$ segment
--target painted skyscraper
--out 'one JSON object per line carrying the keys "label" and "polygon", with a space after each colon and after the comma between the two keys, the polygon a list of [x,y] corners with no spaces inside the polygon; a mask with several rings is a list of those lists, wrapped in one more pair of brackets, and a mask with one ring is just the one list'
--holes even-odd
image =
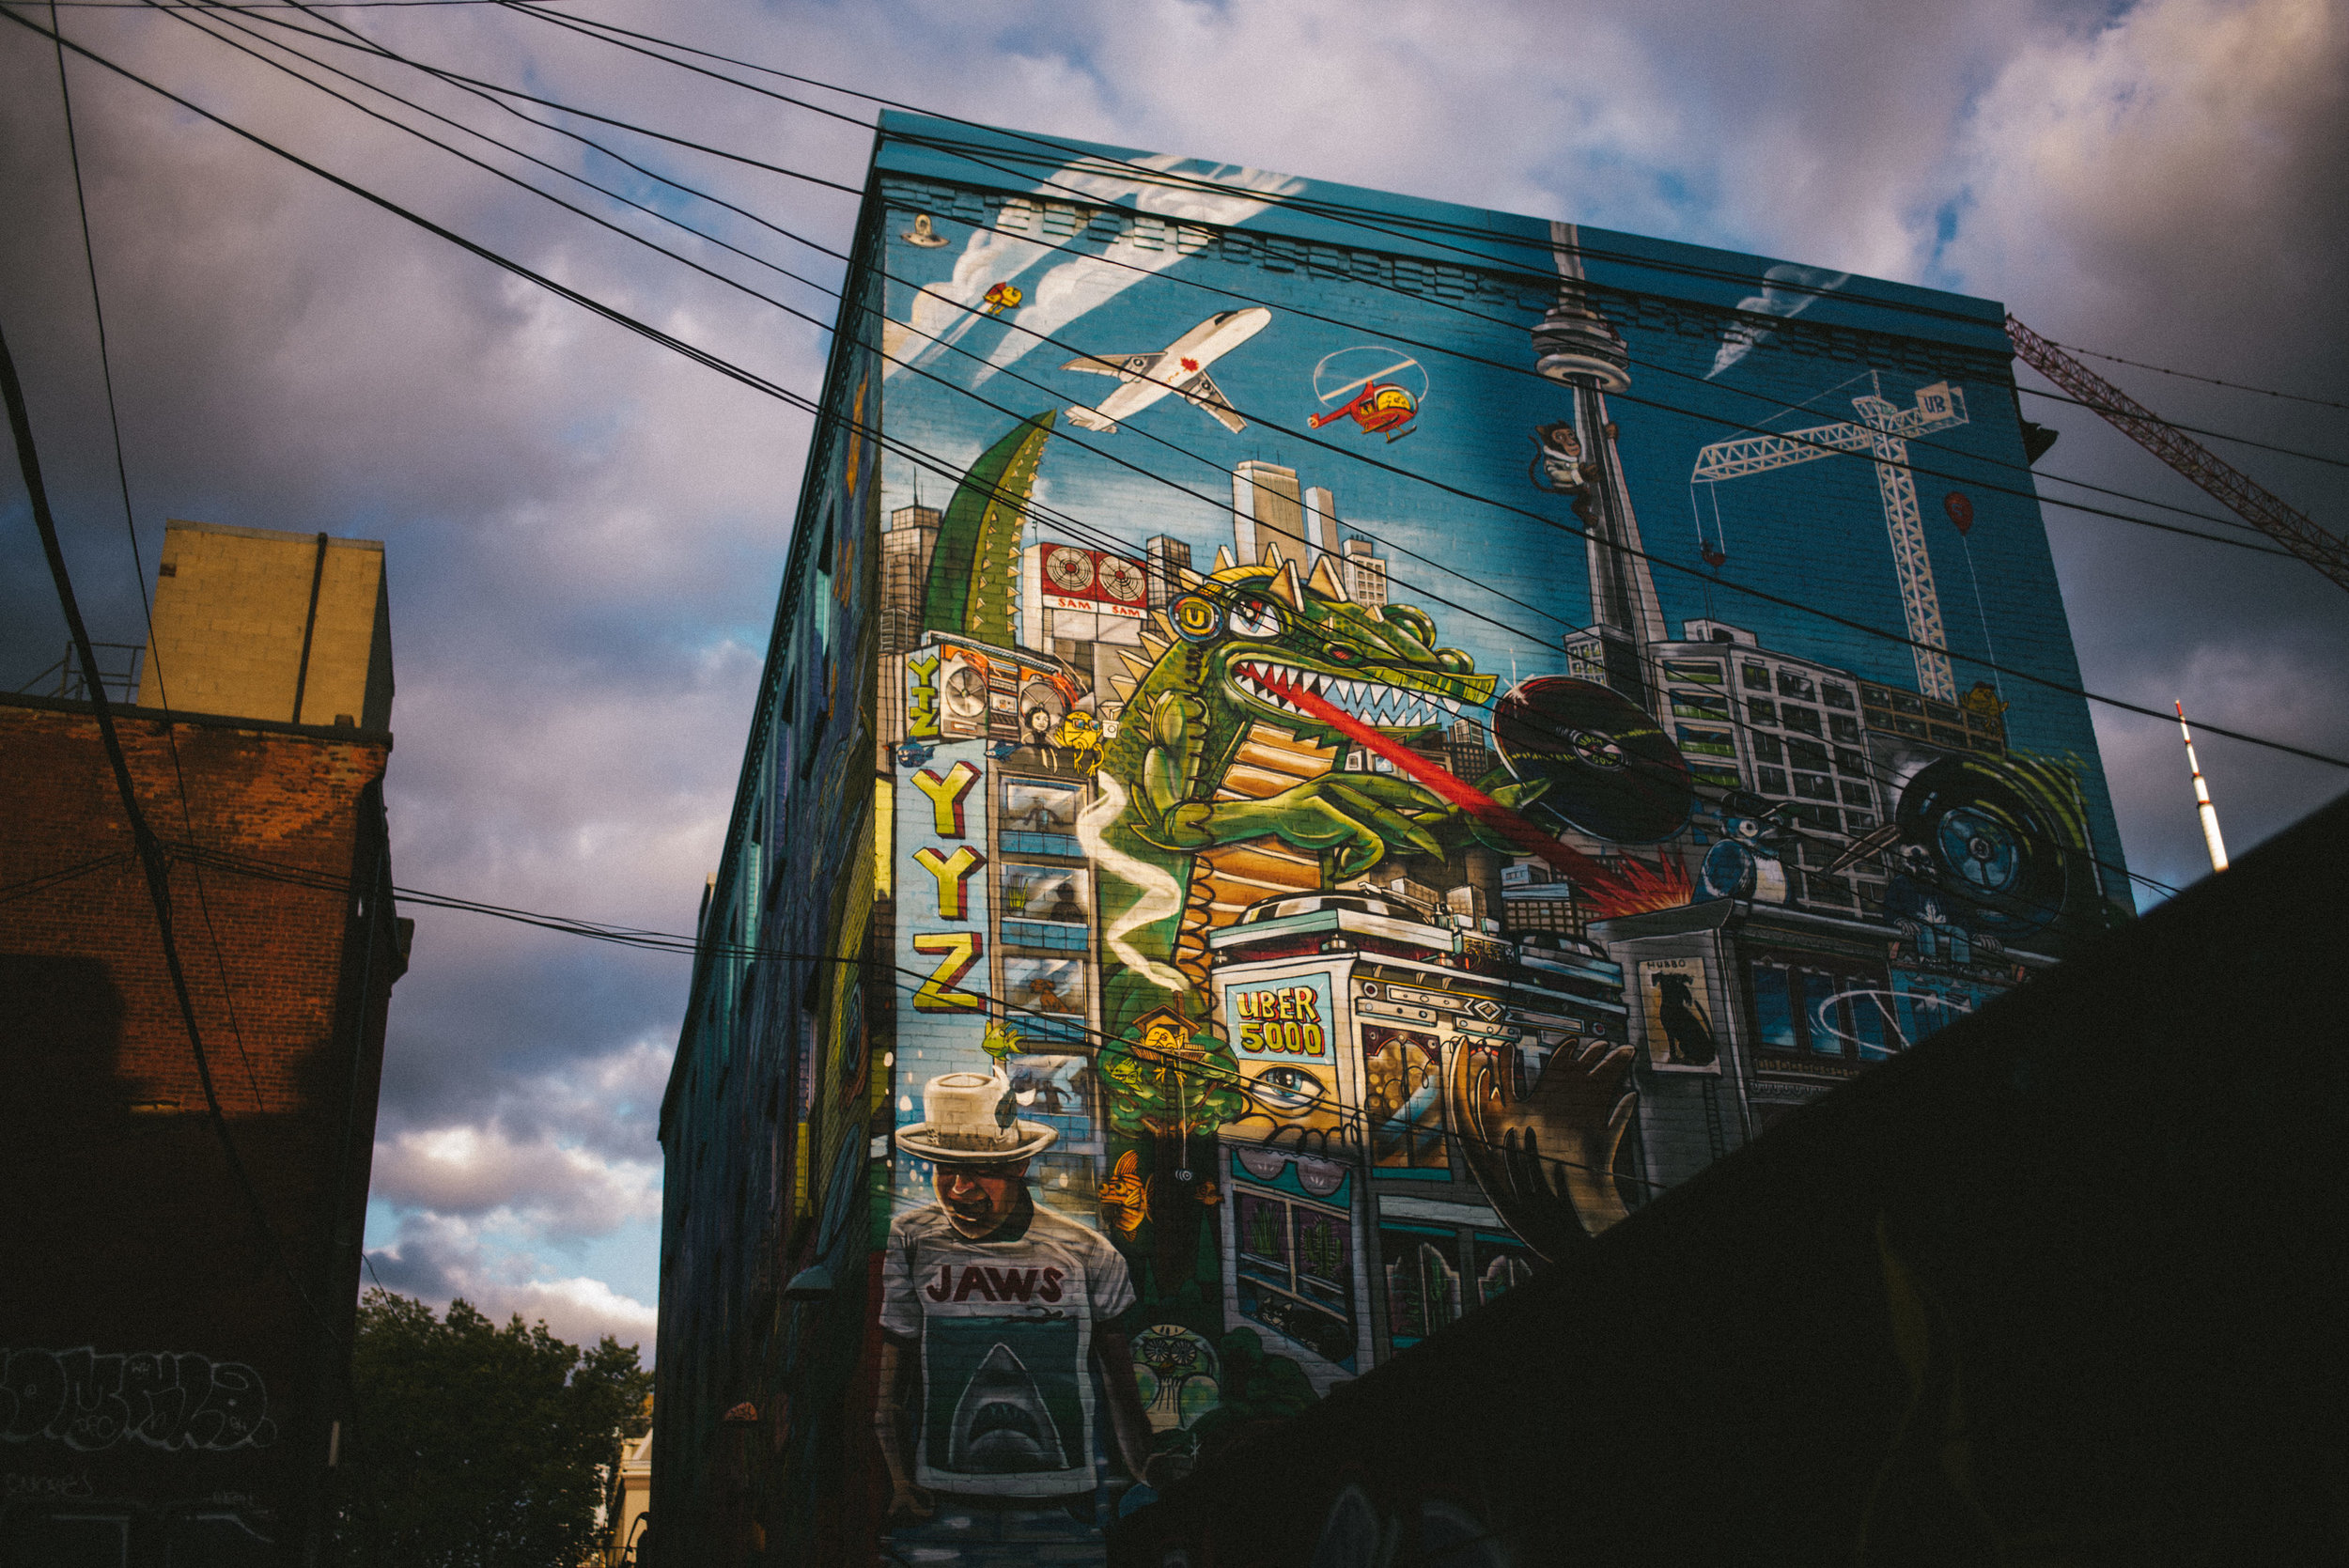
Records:
{"label": "painted skyscraper", "polygon": [[2117,841],[2015,413],[1998,303],[1505,213],[893,114],[885,116],[737,798],[666,1100],[659,1476],[661,1548],[695,1561],[1097,1562],[1104,1526],[1240,1434],[1375,1371],[1804,1104],[2046,966],[2123,907]]}

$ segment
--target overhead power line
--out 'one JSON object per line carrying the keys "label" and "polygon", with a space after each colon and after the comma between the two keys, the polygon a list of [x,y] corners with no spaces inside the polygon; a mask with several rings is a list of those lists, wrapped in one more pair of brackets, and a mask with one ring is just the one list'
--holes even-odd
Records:
{"label": "overhead power line", "polygon": [[[816,401],[570,288],[309,161],[70,39],[69,48],[249,142],[486,260],[740,383],[810,411],[819,411]],[[1924,645],[1895,632],[1743,584],[1719,583],[1720,587],[1908,647]],[[1967,661],[2068,695],[2170,722],[2170,714],[1982,659]],[[2205,722],[2207,732],[2337,767],[2349,768],[2349,760]],[[1584,533],[1550,519],[1395,470],[1408,476],[1579,536]],[[1702,577],[1695,568],[1642,551],[1631,552],[1672,569]],[[50,37],[40,26],[11,10],[0,12],[24,28]],[[1147,474],[1164,484],[1163,475]]]}
{"label": "overhead power line", "polygon": [[[1084,539],[1088,542],[1095,543],[1099,547],[1128,552],[1135,551],[1138,547],[1135,542],[1129,539],[1125,539],[1107,535],[1088,524],[1082,523],[1072,518],[1066,518],[1060,520],[1063,526],[1068,528],[1073,536]],[[1432,599],[1436,602],[1450,608],[1459,610],[1471,615],[1488,622],[1502,629],[1517,635],[1535,638],[1539,640],[1538,635],[1521,628],[1514,627],[1497,620],[1493,617],[1476,611],[1470,607],[1454,600],[1423,589],[1414,589],[1415,593],[1422,598]],[[319,65],[320,69],[333,70],[334,74],[366,86],[405,106],[416,109],[446,123],[456,124],[457,122],[447,120],[446,116],[443,116],[408,100],[370,83],[366,83],[363,79],[351,76],[348,73],[337,70],[334,68],[316,61],[295,50],[289,50],[296,57]],[[2176,891],[2152,878],[2143,877],[2129,871],[2125,866],[2095,860],[2094,863],[2106,869],[2112,870],[2124,877],[2140,882],[2159,893],[2168,893]],[[653,210],[645,208],[631,199],[614,193],[603,192],[627,205],[651,212],[656,216],[663,217],[664,221],[677,222],[664,214],[661,214]],[[531,155],[524,153],[507,144],[484,136],[483,139],[490,141],[491,145],[498,146],[510,151],[515,151],[520,155],[529,159],[534,163],[539,163],[543,166],[552,167],[552,165],[544,164],[544,161],[537,159]],[[1181,455],[1196,458],[1205,463],[1208,460],[1165,441],[1153,435],[1152,440],[1157,441]],[[408,131],[412,134],[424,135],[422,132],[415,132],[413,128],[403,125],[397,121],[390,120],[385,116],[375,115],[373,111],[363,110],[375,117],[384,120],[399,129]],[[1537,613],[1548,613],[1542,611],[1537,606],[1502,595],[1503,598],[1509,598],[1510,602],[1518,604],[1522,607],[1533,611]],[[1388,548],[1397,550],[1406,554],[1411,555],[1413,559],[1426,560],[1426,558],[1386,541],[1377,541],[1383,543],[1388,543]],[[576,176],[568,176],[593,189],[602,191],[601,187],[594,185],[592,181],[586,181]],[[428,136],[424,138],[430,142],[435,146],[455,152],[455,148],[448,148],[445,144]],[[1482,704],[1474,705],[1480,707],[1491,709],[1497,709],[1499,705],[1497,700]],[[339,101],[350,104],[351,101],[338,93],[333,93],[331,89],[320,88],[330,93]],[[306,84],[315,85],[318,84],[310,83],[308,78],[302,77],[299,72],[293,72],[297,80],[302,80]],[[1030,509],[1032,514],[1041,514],[1045,512],[1044,508],[1032,505]],[[489,172],[499,174],[501,178],[506,179],[510,180],[513,177],[497,170],[492,169]],[[525,184],[523,188],[531,190],[536,194],[544,194],[545,193],[537,191],[536,187],[532,187]],[[1018,379],[1024,380],[1028,378],[1019,376],[1018,372],[1010,372]],[[950,386],[953,390],[963,391],[968,395],[967,389],[952,388],[952,383],[943,383]],[[764,262],[762,258],[752,256],[753,260],[759,260],[765,265],[772,265]],[[798,277],[798,274],[786,272],[786,276]],[[969,354],[969,351],[957,349],[957,351]],[[467,161],[478,163],[478,161],[468,158]],[[692,230],[689,228],[688,231],[699,234],[699,230]],[[474,132],[470,133],[481,136],[481,132]],[[239,26],[238,31],[245,32],[248,31]],[[280,70],[288,69],[282,66],[275,67]],[[463,153],[456,153],[457,156],[465,157]],[[1436,566],[1434,562],[1428,561],[1429,566]],[[253,51],[245,50],[246,54],[253,54]],[[397,58],[397,55],[387,55],[387,57]],[[255,58],[263,58],[256,54]],[[1217,471],[1220,474],[1221,471],[1219,467]],[[1186,491],[1185,493],[1191,494],[1197,493]],[[557,171],[563,172],[568,175],[568,171]],[[487,97],[486,93],[478,96]],[[723,241],[715,241],[722,244],[725,243]],[[276,65],[276,62],[266,62]],[[459,126],[459,129],[470,129]],[[998,409],[998,411],[1008,411]],[[766,296],[758,296],[764,300]],[[728,250],[735,247],[727,246]],[[969,357],[976,358],[975,354]],[[190,25],[196,25],[191,22]],[[241,49],[242,46],[234,46]],[[529,123],[537,123],[533,120]],[[747,255],[750,253],[738,253]],[[1040,385],[1041,383],[1030,383]],[[495,102],[492,98],[490,101]],[[1554,615],[1550,618],[1556,619]]]}
{"label": "overhead power line", "polygon": [[[137,536],[106,324],[60,23],[55,17],[56,0],[51,0],[55,61],[84,256],[91,297],[117,489],[143,614],[148,632],[145,672],[153,682],[159,704],[168,711],[168,691],[162,651],[155,639],[151,598]],[[194,880],[199,907],[234,1041],[257,1110],[265,1110],[265,1098],[242,1031],[207,887],[199,870]],[[166,724],[164,735],[184,831],[193,838],[195,831],[175,726]]]}
{"label": "overhead power line", "polygon": [[[2281,556],[2288,552],[2274,549],[2252,538],[2235,539],[2212,536],[2173,524],[2058,497],[2043,497],[2034,490],[1987,482],[1971,475],[1964,475],[1924,467],[1912,459],[1888,460],[1886,466],[1906,469],[1917,474],[1973,485],[1976,489],[2031,500],[2036,503],[2133,524],[2259,553]],[[350,35],[350,39],[314,32],[298,26],[288,21],[272,17],[258,18],[276,28],[319,42],[331,43],[342,48],[358,50],[374,57],[405,66],[421,73],[461,86],[467,91],[494,102],[498,101],[496,95],[511,94],[526,101],[545,104],[552,104],[552,101],[535,98],[531,95],[515,93],[513,89],[451,71],[397,53],[375,40],[351,31],[347,25],[337,23],[329,23]],[[621,158],[605,146],[559,126],[554,126],[527,116],[521,116],[527,122],[569,137],[618,160],[636,171],[681,192],[692,194],[749,218],[754,222],[795,242],[844,261],[848,259],[845,253],[783,226],[698,189],[628,160]],[[568,171],[558,170],[565,177],[599,191],[610,198],[649,213],[663,222],[698,236],[802,284],[811,282],[800,274],[776,265],[670,216],[660,212],[618,193],[612,192]],[[1432,343],[1387,333],[1381,334],[1397,343],[1435,352],[1440,352],[1466,363],[1498,370],[1505,374],[1537,380],[1547,386],[1554,385],[1529,365],[1495,361],[1452,345]],[[2043,475],[2055,481],[2111,495],[2140,505],[2150,505],[2243,530],[2248,534],[2257,532],[2237,519],[2200,512],[2121,491],[2085,481],[2067,479],[2053,475]],[[1312,437],[1286,427],[1266,417],[1259,411],[1242,411],[1250,412],[1256,422],[1354,461],[1364,462],[1419,482],[1429,483],[1424,477],[1397,467],[1380,462],[1365,454],[1347,449],[1329,441]],[[1681,405],[1623,392],[1612,395],[1617,400],[1699,418],[1735,429],[1754,433],[1772,434],[1762,427],[1744,423],[1724,415],[1703,412]],[[1217,285],[1182,277],[1165,277],[1166,281],[1204,291],[1223,299],[1238,299],[1253,303],[1265,303]],[[791,105],[804,108],[811,107],[800,100],[779,94],[712,72],[704,71],[684,62],[667,61],[728,83]],[[1478,312],[1455,302],[1436,300],[1428,303],[1475,319],[1516,328],[1519,323]],[[1283,304],[1281,308],[1304,318],[1323,321],[1361,331],[1372,330],[1340,318],[1331,317],[1291,304]],[[2033,478],[2040,477],[2029,466],[1968,454],[1968,460],[1981,463],[1993,468],[2013,469]],[[605,116],[589,116],[602,123],[635,132],[659,139],[676,141],[661,132],[649,131],[640,125]],[[371,89],[437,119],[455,124],[434,111],[416,104],[376,84],[367,83]],[[464,127],[468,134],[480,137],[543,166],[544,161],[470,127]],[[1041,342],[1064,349],[1071,349],[1064,342],[1012,322],[1007,324],[1013,330],[1025,333]],[[1769,403],[1781,408],[1790,408],[1797,406],[1756,393],[1732,388],[1737,395]],[[1150,270],[1105,256],[1092,258],[1104,265],[1140,272]],[[1632,363],[1677,376],[1685,374],[1671,366],[1653,364],[1634,355]],[[298,57],[325,70],[334,70],[312,56],[280,44]],[[698,144],[685,143],[699,150],[713,151],[716,156],[739,160],[739,156],[720,149],[702,148]],[[1046,388],[1017,372],[1005,371],[1016,379],[1036,385],[1051,396],[1058,396],[1054,389]],[[912,281],[884,272],[882,275],[910,287],[916,287]],[[997,168],[1001,166],[965,155],[967,160],[983,167]],[[1794,438],[1807,444],[1820,445],[1822,451],[1842,451],[1803,438]],[[1392,292],[1408,292],[1391,285],[1374,283],[1374,287],[1378,287]],[[666,58],[646,50],[624,46],[656,59]],[[1929,440],[1921,438],[1912,444],[1930,447],[1936,444]],[[479,163],[452,148],[446,149],[470,162]],[[952,351],[968,353],[956,345],[943,345]],[[754,166],[773,168],[777,166],[752,160]],[[837,293],[820,285],[811,285],[828,293]],[[1073,193],[1081,199],[1091,199],[1083,192]],[[721,274],[711,273],[722,281],[732,283]],[[864,121],[848,121],[869,129]],[[520,113],[501,103],[508,113]],[[707,272],[687,260],[686,265]],[[677,260],[675,253],[662,251]],[[500,178],[511,179],[511,176],[500,174]],[[1212,460],[1201,459],[1215,467]],[[412,128],[402,127],[418,135]],[[1173,445],[1160,440],[1160,444]],[[603,222],[591,217],[590,221]],[[434,143],[444,147],[445,144]],[[525,189],[537,189],[524,185]],[[288,69],[279,65],[280,70]],[[564,106],[552,105],[560,109]]]}
{"label": "overhead power line", "polygon": [[[2349,468],[2349,460],[2276,444],[2239,435],[2217,431],[2154,415],[2149,412],[2145,417],[2149,423],[2172,430],[2252,447],[2275,454],[2341,468]],[[2025,395],[2101,413],[2103,410],[2094,402],[2018,383],[2016,390]]]}
{"label": "overhead power line", "polygon": [[[605,40],[622,48],[619,38],[638,40],[887,107],[927,116],[1010,140],[1023,141],[1064,161],[1073,152],[1092,163],[1117,166],[1144,180],[1174,188],[1216,193],[1227,189],[1204,177],[1186,176],[1106,153],[1077,149],[1053,139],[967,119],[955,115],[705,49],[589,16],[536,10],[546,0],[501,0],[510,9],[529,14],[587,37],[606,36]],[[1454,232],[1486,243],[1502,242],[1554,256],[1558,247],[1532,238],[1497,233],[1416,220],[1400,228],[1394,214],[1330,199],[1256,194],[1269,205],[1288,208],[1340,221],[1381,234],[1448,249],[1489,267],[1492,259],[1488,251],[1433,239],[1427,229]],[[1582,245],[1576,252],[1582,257],[1615,261],[1641,268],[1745,285],[1752,281],[1749,274],[1725,269],[1710,268]],[[1916,314],[1978,327],[1987,324],[1977,317],[1912,301],[1870,297],[1857,299],[1870,307]],[[863,126],[870,123],[680,61],[670,59],[669,63],[803,109]],[[1783,279],[1771,285],[1781,292],[1822,300],[1843,298],[1839,289]],[[2257,446],[2265,444],[2250,439],[2178,425],[2181,429]],[[2348,466],[2342,460],[2279,447],[2268,447],[2279,453]],[[965,149],[907,137],[919,145],[930,145],[968,157]],[[1789,321],[1772,320],[1766,324],[1777,329],[1800,330]],[[641,47],[631,52],[665,58]],[[1364,214],[1375,216],[1379,222],[1363,222]]]}
{"label": "overhead power line", "polygon": [[2010,315],[2006,325],[2019,355],[2051,380],[2087,397],[2099,414],[2188,479],[2233,509],[2333,582],[2349,591],[2349,544],[2281,501],[2242,473],[2170,427],[2165,427],[2124,393],[2075,358],[2043,339]]}
{"label": "overhead power line", "polygon": [[[328,70],[338,76],[365,86],[370,90],[381,94],[391,101],[415,110],[443,123],[454,126],[504,149],[514,153],[536,164],[552,169],[567,178],[602,194],[633,209],[646,212],[677,227],[709,241],[770,269],[779,272],[784,275],[804,283],[813,282],[785,269],[777,268],[774,264],[716,238],[682,223],[667,214],[660,212],[621,194],[610,191],[567,170],[562,170],[537,157],[498,139],[474,130],[437,113],[376,84],[369,82],[319,61],[297,49],[281,44],[276,46],[282,48],[296,57],[316,66],[319,69]],[[1418,590],[1420,597],[1453,609],[1458,610],[1474,617],[1487,622],[1515,635],[1530,637],[1537,641],[1547,641],[1539,635],[1521,628],[1509,626],[1490,615],[1475,610],[1454,599],[1424,590]],[[1074,520],[1070,520],[1066,525],[1072,536],[1097,543],[1099,548],[1105,548],[1131,554],[1138,548],[1133,540],[1100,536],[1100,531],[1093,529],[1085,525],[1075,524]],[[455,155],[486,168],[478,160],[472,159],[467,155],[457,151],[443,143],[399,122],[363,108],[363,112],[368,113],[372,116],[419,136],[435,146],[450,151]],[[432,68],[406,59],[393,52],[375,45],[371,41],[362,39],[362,42],[366,45],[369,53],[378,54],[385,59],[408,65],[410,68],[428,74],[434,73]],[[526,124],[540,125],[544,124],[505,104],[492,95],[476,87],[467,86],[464,90],[504,110],[507,113],[516,115],[523,119]],[[1220,476],[1223,471],[1220,465],[1195,453],[1190,451],[1149,432],[1142,432],[1152,440],[1183,456],[1190,457],[1214,469]],[[610,156],[617,156],[599,143],[559,127],[545,127],[548,129],[554,130],[585,145],[605,152]],[[1512,603],[1539,614],[1543,614],[1551,619],[1556,620],[1560,618],[1537,606],[1505,594],[1499,596]],[[1388,547],[1441,570],[1440,565],[1416,552],[1388,541],[1377,541],[1388,543]],[[659,179],[677,189],[707,198],[707,194],[699,192],[696,188],[680,184],[662,176],[654,175],[653,178]],[[489,170],[500,178],[512,180],[522,188],[542,195],[546,194],[524,182],[514,180],[512,176],[499,170]],[[1052,390],[1015,371],[1011,371],[1013,378],[1026,382],[1049,393]],[[318,39],[319,36],[300,28],[284,28],[309,39]],[[955,351],[975,360],[978,356],[957,346],[948,345]],[[320,87],[338,100],[348,104],[353,101],[331,89]],[[250,30],[232,23],[230,25],[240,32],[257,39],[257,35],[252,34]],[[942,379],[932,376],[931,380],[941,380],[941,384],[946,384],[952,389],[970,395],[966,389],[956,387],[950,382],[943,382]],[[297,71],[290,71],[296,78],[313,85],[317,85]],[[2108,867],[2119,872],[2124,876],[2130,876],[2125,867],[2118,866]],[[276,69],[283,70],[289,70],[289,69],[274,61],[267,61]],[[811,285],[828,293],[834,292],[819,285]],[[566,204],[559,204],[575,212],[580,210]],[[329,24],[347,30],[342,23],[334,23]],[[674,257],[674,254],[663,250],[660,253]],[[697,264],[687,262],[686,265],[696,267],[696,270],[707,271],[698,268]],[[806,241],[802,239],[800,242],[814,245],[814,241]],[[1041,512],[1041,508],[1031,507],[1032,513]],[[764,295],[754,295],[762,300],[769,299]],[[249,54],[255,54],[250,50],[242,50]],[[928,377],[928,372],[916,372]],[[1192,491],[1185,491],[1184,493],[1197,495]],[[241,50],[242,45],[231,45]],[[1486,704],[1479,706],[1491,706],[1496,705]],[[2149,880],[2149,885],[2159,887]],[[603,220],[594,219],[598,223],[601,224]],[[630,234],[630,239],[640,238]],[[264,58],[256,54],[255,58]],[[951,480],[953,475],[944,475]],[[192,22],[189,25],[197,25]],[[791,236],[797,240],[801,237]],[[2169,891],[2163,888],[2158,891]],[[775,225],[768,225],[770,228]],[[1376,537],[1365,534],[1369,537]]]}
{"label": "overhead power line", "polygon": [[2167,367],[2047,339],[2051,343],[2073,353],[2186,380],[2257,395],[2349,412],[2349,404],[2312,396],[2232,381],[2201,374]]}
{"label": "overhead power line", "polygon": [[4,400],[30,506],[63,615],[86,675],[92,710],[143,872],[155,917],[162,954],[213,1128],[232,1180],[242,1195],[264,1250],[332,1343],[343,1343],[301,1280],[252,1181],[222,1107],[175,935],[168,857],[141,807],[69,573],[47,495],[25,400],[5,334],[0,332],[0,398]]}

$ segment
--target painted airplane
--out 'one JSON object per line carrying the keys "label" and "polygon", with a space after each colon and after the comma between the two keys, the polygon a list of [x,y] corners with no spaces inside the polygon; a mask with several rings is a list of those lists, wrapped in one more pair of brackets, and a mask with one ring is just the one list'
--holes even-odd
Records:
{"label": "painted airplane", "polygon": [[1088,355],[1070,361],[1061,368],[1119,377],[1123,384],[1095,407],[1071,406],[1066,414],[1073,423],[1099,432],[1115,432],[1119,420],[1128,419],[1172,392],[1238,433],[1247,422],[1236,412],[1207,373],[1208,365],[1261,331],[1271,319],[1271,311],[1261,306],[1219,313],[1196,325],[1161,352],[1120,355]]}

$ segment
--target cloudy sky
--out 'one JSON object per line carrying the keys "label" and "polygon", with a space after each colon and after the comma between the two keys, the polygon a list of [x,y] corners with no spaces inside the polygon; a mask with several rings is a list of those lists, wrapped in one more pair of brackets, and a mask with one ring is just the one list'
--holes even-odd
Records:
{"label": "cloudy sky", "polygon": [[[1306,0],[822,5],[570,0],[562,8],[949,114],[1727,246],[1999,298],[2046,335],[2152,364],[2349,404],[2349,0],[1890,6],[1845,0],[1346,4]],[[387,543],[398,686],[388,787],[402,885],[682,932],[720,847],[809,429],[803,416],[558,302],[80,59],[70,79],[117,383],[137,541],[151,570],[166,517],[378,537]],[[686,961],[427,909],[394,1004],[367,1245],[385,1284],[651,1344],[661,1181],[654,1121],[682,1005]],[[787,386],[816,390],[822,334],[382,125],[160,11],[68,5],[68,36],[351,180]],[[2349,599],[2302,566],[2051,507],[2047,520],[2090,688],[2341,756],[2349,751]],[[84,606],[101,641],[143,641],[139,584],[114,477],[54,58],[44,38],[0,27],[0,318],[21,362]],[[855,186],[870,143],[860,127],[708,81],[494,6],[433,5],[331,13],[408,56]],[[2104,709],[2097,723],[2132,867],[2173,884],[2204,869],[2174,729]],[[2185,522],[2215,504],[2083,411],[2026,397],[2026,413],[2062,431],[2041,489]],[[2102,365],[2171,420],[2349,459],[2343,411]],[[583,123],[630,154],[826,246],[847,244],[853,196]],[[2340,769],[2212,738],[2201,755],[2238,853],[2349,786]],[[22,685],[65,641],[12,466],[0,494],[0,683]],[[388,87],[608,184],[614,164],[402,68],[272,28],[269,11],[242,23]],[[2213,442],[2255,478],[2336,531],[2349,528],[2341,465]],[[636,175],[630,192],[814,281],[836,282],[835,261],[742,218],[695,213]],[[686,239],[704,262],[827,320],[822,292]],[[2122,504],[2050,482],[2080,478],[2144,499]],[[855,119],[869,104],[788,89]]]}

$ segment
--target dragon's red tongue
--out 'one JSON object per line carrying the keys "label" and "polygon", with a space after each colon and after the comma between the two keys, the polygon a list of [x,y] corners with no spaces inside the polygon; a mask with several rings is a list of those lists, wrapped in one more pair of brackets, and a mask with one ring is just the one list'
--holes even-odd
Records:
{"label": "dragon's red tongue", "polygon": [[[1567,846],[1513,810],[1298,683],[1292,682],[1268,667],[1261,667],[1255,679],[1307,713],[1393,764],[1411,780],[1454,805],[1467,811],[1528,853],[1543,859],[1579,883],[1604,915],[1658,907],[1655,892],[1608,869],[1602,862]],[[1637,878],[1638,883],[1656,879],[1653,876]]]}

